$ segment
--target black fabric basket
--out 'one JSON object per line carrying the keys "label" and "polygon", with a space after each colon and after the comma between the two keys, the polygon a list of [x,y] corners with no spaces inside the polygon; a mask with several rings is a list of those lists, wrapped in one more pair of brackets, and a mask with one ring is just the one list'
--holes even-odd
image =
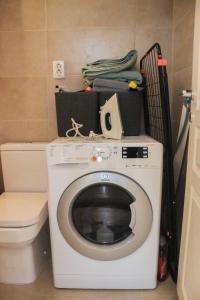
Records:
{"label": "black fabric basket", "polygon": [[88,135],[91,130],[98,133],[99,131],[99,115],[98,111],[99,109],[97,93],[93,92],[62,92],[55,93],[56,104],[57,122],[58,136],[62,137],[66,137],[66,131],[72,127],[72,123],[71,118],[74,118],[76,122],[85,125],[79,131],[84,135]]}
{"label": "black fabric basket", "polygon": [[[55,93],[56,102],[57,124],[58,132],[58,136],[62,137],[66,136],[66,131],[72,127],[71,118],[74,118],[76,122],[84,125],[80,130],[81,133],[85,135],[89,135],[89,133],[92,129],[95,133],[101,133],[100,120],[99,111],[101,106],[105,104],[105,101],[109,99],[115,92],[62,92]],[[125,137],[126,136],[140,135],[140,123],[141,109],[143,101],[143,93],[140,91],[134,91],[132,92],[119,92],[117,93],[121,115],[122,123]]]}

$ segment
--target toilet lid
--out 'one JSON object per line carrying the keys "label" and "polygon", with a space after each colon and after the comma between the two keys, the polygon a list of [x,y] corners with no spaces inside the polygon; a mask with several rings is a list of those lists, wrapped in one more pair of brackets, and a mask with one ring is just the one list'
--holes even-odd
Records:
{"label": "toilet lid", "polygon": [[47,199],[47,193],[22,193],[4,192],[0,197],[0,227],[23,227],[30,226],[37,223],[40,219],[44,217],[44,215],[48,216]]}

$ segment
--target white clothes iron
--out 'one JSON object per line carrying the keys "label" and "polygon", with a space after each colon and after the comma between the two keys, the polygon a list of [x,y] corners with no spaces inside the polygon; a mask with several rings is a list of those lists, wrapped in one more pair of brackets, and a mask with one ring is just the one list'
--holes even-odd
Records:
{"label": "white clothes iron", "polygon": [[123,130],[121,118],[119,106],[116,92],[104,105],[100,107],[100,122],[102,131],[102,135],[106,138],[117,139],[121,139],[123,132]]}

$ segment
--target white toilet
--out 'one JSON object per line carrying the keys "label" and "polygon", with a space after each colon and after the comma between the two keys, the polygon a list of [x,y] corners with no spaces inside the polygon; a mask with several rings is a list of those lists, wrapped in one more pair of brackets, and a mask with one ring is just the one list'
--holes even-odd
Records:
{"label": "white toilet", "polygon": [[0,195],[0,282],[14,284],[24,284],[32,282],[35,280],[43,265],[49,245],[49,239],[47,219],[48,218],[47,195],[47,172],[45,148],[46,143],[9,143],[1,145],[1,156],[5,193]]}

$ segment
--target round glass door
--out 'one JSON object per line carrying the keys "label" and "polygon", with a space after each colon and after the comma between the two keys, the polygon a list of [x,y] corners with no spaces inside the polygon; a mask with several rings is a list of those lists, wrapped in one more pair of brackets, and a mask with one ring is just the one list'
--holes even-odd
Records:
{"label": "round glass door", "polygon": [[153,213],[150,201],[147,195],[138,183],[125,175],[114,172],[106,172],[100,171],[87,174],[78,178],[67,187],[63,193],[59,201],[57,211],[57,219],[60,232],[67,243],[75,250],[83,255],[96,260],[115,260],[126,256],[137,250],[146,240],[151,230],[153,219]]}
{"label": "round glass door", "polygon": [[91,242],[102,245],[111,245],[124,240],[132,233],[132,228],[130,228],[131,220],[133,218],[130,206],[135,200],[132,195],[123,188],[115,184],[105,183],[97,183],[82,190],[74,200],[72,208],[72,219],[75,227],[81,236]]}

